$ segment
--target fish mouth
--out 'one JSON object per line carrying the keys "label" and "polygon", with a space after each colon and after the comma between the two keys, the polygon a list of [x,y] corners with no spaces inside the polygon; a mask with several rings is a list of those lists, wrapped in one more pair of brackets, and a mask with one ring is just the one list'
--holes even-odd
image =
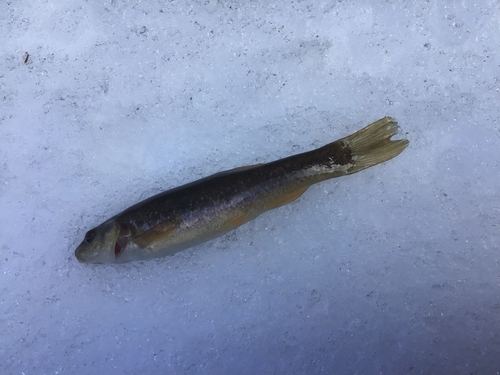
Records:
{"label": "fish mouth", "polygon": [[77,259],[79,263],[94,263],[93,261],[93,257],[89,256],[88,254],[89,252],[85,243],[81,242],[83,243],[79,245],[75,251],[75,256]]}
{"label": "fish mouth", "polygon": [[80,247],[79,245],[75,251],[75,256],[77,259],[79,263],[84,263],[85,261],[85,260],[81,255],[81,244]]}

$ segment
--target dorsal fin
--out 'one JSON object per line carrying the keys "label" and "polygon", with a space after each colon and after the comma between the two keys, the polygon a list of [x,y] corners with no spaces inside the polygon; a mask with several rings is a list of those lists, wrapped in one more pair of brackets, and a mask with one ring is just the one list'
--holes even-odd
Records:
{"label": "dorsal fin", "polygon": [[207,178],[211,178],[229,174],[243,170],[249,169],[263,165],[263,163],[259,163],[259,164],[244,166],[238,167],[231,169],[219,172],[212,175]]}
{"label": "dorsal fin", "polygon": [[247,169],[255,167],[262,165],[262,163],[258,163],[258,164],[246,166],[237,167],[226,171],[224,172],[229,172],[234,171]]}

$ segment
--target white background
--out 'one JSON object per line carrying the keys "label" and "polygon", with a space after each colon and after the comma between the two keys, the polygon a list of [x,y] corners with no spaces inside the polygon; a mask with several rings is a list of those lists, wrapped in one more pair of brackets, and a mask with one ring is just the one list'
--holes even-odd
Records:
{"label": "white background", "polygon": [[[500,183],[499,168],[500,6],[498,1],[459,2],[347,1],[103,1],[2,1],[0,8],[0,319],[0,373],[6,374],[379,374],[497,374],[500,370]],[[386,115],[395,117],[410,145],[399,157],[363,172],[312,186],[297,202],[268,213],[221,238],[161,260],[107,266],[79,264],[73,254],[86,231],[129,206],[156,193],[225,169],[273,160],[316,148],[353,132]]]}

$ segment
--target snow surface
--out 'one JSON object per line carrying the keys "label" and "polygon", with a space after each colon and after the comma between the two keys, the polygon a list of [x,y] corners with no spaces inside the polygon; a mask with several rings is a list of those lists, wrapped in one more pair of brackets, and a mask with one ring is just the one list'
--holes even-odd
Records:
{"label": "snow surface", "polygon": [[[64,1],[1,1],[0,9],[2,54],[0,60],[0,374],[498,374],[500,370],[500,185],[499,164],[500,128],[500,3],[494,0],[473,2],[335,1]],[[312,186],[297,202],[267,213],[221,238],[164,259],[110,266],[78,264],[73,252],[87,230],[145,197],[222,170],[273,160],[318,147],[349,134],[388,114],[396,118],[411,145],[397,158],[357,174]]]}

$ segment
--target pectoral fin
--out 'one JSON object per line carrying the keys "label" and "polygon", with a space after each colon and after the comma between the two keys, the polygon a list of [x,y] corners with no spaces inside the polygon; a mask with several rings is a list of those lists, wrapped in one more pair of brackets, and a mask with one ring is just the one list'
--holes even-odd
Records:
{"label": "pectoral fin", "polygon": [[298,198],[307,190],[309,186],[306,187],[298,189],[289,193],[279,196],[276,197],[268,202],[266,209],[267,210],[273,209],[287,204],[292,202]]}
{"label": "pectoral fin", "polygon": [[141,247],[146,247],[151,245],[162,240],[174,231],[179,225],[179,223],[175,221],[166,221],[159,224],[136,237],[132,241]]}

